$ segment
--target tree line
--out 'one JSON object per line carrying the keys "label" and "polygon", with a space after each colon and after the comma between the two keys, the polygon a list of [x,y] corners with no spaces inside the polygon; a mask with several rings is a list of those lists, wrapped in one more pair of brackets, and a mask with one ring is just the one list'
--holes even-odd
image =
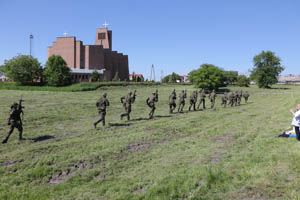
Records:
{"label": "tree line", "polygon": [[[281,61],[279,57],[275,56],[275,53],[270,51],[263,51],[259,54],[253,57],[253,61],[254,67],[250,70],[251,74],[249,78],[243,75],[238,75],[238,73],[234,71],[226,71],[217,66],[210,64],[202,64],[198,69],[191,71],[188,75],[188,80],[198,88],[203,88],[211,90],[220,88],[228,85],[233,84],[240,86],[248,87],[251,80],[256,82],[259,88],[270,88],[273,84],[277,83],[277,77],[285,68],[281,65]],[[167,83],[170,82],[175,82],[181,78],[177,73],[173,73],[163,78],[163,82]]]}
{"label": "tree line", "polygon": [[46,63],[45,69],[42,67],[41,63],[39,63],[37,59],[31,56],[25,55],[18,55],[9,60],[5,60],[4,65],[0,66],[0,71],[4,73],[7,77],[15,82],[20,85],[41,85],[46,84],[50,86],[62,86],[71,84],[72,80],[70,69],[64,59],[60,56],[54,55],[49,57]]}
{"label": "tree line", "polygon": [[[243,75],[238,75],[237,72],[224,70],[219,67],[212,64],[202,64],[198,69],[191,71],[188,75],[188,80],[197,87],[211,90],[231,84],[235,84],[241,86],[249,86],[251,80],[255,81],[259,88],[270,88],[272,84],[277,83],[277,76],[284,70],[279,57],[275,56],[275,53],[270,51],[263,51],[253,58],[254,67],[252,68],[250,78]],[[62,57],[58,55],[49,56],[44,69],[37,59],[26,55],[19,55],[9,60],[5,60],[4,65],[0,66],[0,72],[2,72],[10,79],[21,85],[46,84],[50,86],[62,86],[71,84],[72,80],[71,71]],[[163,78],[163,83],[174,83],[182,79],[177,73],[173,73]],[[100,74],[95,70],[91,75],[91,79],[94,81],[100,81]],[[119,78],[118,73],[117,71],[113,80],[118,82]]]}

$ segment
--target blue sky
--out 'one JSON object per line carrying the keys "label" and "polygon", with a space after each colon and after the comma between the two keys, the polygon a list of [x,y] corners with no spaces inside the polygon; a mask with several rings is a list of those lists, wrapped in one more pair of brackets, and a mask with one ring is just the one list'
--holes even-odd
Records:
{"label": "blue sky", "polygon": [[9,59],[18,54],[29,54],[29,36],[31,32],[34,36],[33,45],[33,55],[44,65],[47,58],[47,47],[66,31],[85,44],[94,44],[96,28],[103,24],[105,20],[110,24],[109,29],[113,30],[113,49],[128,55],[130,72],[143,73],[146,77],[150,77],[150,66],[154,64],[156,75],[156,80],[160,78],[162,69],[164,75],[174,72],[181,74],[185,74],[205,63],[214,64],[226,70],[234,70],[245,73],[253,67],[252,58],[263,50],[272,50],[280,57],[285,68],[284,74],[292,73],[299,74],[300,66],[299,60],[300,56],[300,1],[294,0],[187,0],[105,0],[88,0],[84,1],[66,0],[0,0],[0,65],[4,63],[4,59]]}

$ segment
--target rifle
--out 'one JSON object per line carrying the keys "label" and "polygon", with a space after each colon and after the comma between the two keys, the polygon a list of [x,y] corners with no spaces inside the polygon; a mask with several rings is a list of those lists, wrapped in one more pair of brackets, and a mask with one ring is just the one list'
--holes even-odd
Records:
{"label": "rifle", "polygon": [[135,101],[136,97],[136,90],[134,90],[133,97],[133,103]]}
{"label": "rifle", "polygon": [[155,95],[155,100],[158,101],[158,90],[156,88]]}
{"label": "rifle", "polygon": [[22,94],[21,97],[19,101],[18,109],[21,114],[22,112],[22,120],[24,120],[24,115],[23,108],[26,108],[22,106],[22,102],[24,102],[23,98],[22,100]]}

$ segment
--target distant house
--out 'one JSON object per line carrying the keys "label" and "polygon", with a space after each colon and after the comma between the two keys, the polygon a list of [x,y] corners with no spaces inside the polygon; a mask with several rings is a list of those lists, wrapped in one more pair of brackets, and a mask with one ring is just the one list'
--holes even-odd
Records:
{"label": "distant house", "polygon": [[129,80],[131,81],[140,82],[144,82],[144,78],[142,74],[138,74],[132,73],[134,74],[129,74]]}
{"label": "distant house", "polygon": [[179,75],[180,78],[179,82],[184,83],[188,83],[191,81],[188,80],[188,76],[186,75]]}
{"label": "distant house", "polygon": [[282,75],[278,76],[278,78],[277,79],[279,84],[300,84],[300,75],[297,75],[289,74],[287,75]]}
{"label": "distant house", "polygon": [[0,73],[0,82],[4,82],[8,80],[8,79],[4,74]]}

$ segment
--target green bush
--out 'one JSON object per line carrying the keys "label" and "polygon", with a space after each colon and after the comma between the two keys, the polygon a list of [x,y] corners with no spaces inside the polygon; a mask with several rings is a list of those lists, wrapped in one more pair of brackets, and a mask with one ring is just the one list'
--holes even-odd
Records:
{"label": "green bush", "polygon": [[199,88],[203,88],[211,90],[213,89],[217,89],[220,87],[224,86],[225,78],[223,70],[222,70],[218,67],[211,64],[202,64],[198,70],[194,70],[188,74],[189,79],[195,86]]}
{"label": "green bush", "polygon": [[71,74],[70,69],[67,65],[63,58],[60,56],[53,55],[49,57],[47,63],[46,62],[46,67],[44,70],[44,75],[49,86],[63,86],[71,84]]}
{"label": "green bush", "polygon": [[237,85],[243,87],[249,87],[250,83],[250,78],[247,78],[247,77],[243,75],[239,75],[237,78]]}
{"label": "green bush", "polygon": [[32,57],[32,56],[23,55],[19,55],[9,60],[5,60],[4,65],[0,67],[0,71],[4,73],[8,78],[14,81],[18,84],[23,85],[29,85],[33,84],[38,81],[42,80],[42,74],[43,70],[40,63],[39,63],[37,59]]}

